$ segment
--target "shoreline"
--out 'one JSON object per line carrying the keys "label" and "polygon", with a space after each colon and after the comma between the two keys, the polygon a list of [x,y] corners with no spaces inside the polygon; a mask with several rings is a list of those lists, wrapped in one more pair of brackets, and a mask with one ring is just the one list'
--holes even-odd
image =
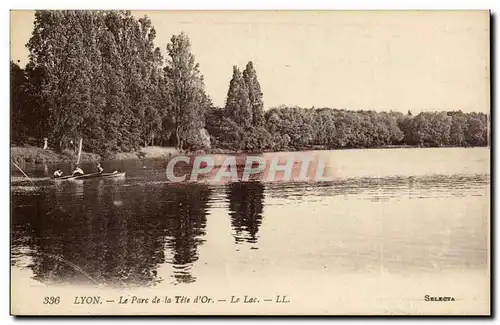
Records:
{"label": "shoreline", "polygon": [[[289,148],[277,151],[273,150],[265,150],[257,152],[237,151],[217,148],[205,150],[191,151],[179,151],[172,147],[146,147],[134,152],[121,152],[113,154],[109,154],[109,158],[105,159],[99,155],[94,153],[82,152],[81,157],[81,162],[93,162],[103,160],[134,160],[162,158],[167,159],[179,155],[210,155],[219,154],[223,155],[260,154],[275,152],[296,152],[307,151],[348,150],[371,149],[399,149],[422,148],[477,148],[470,146],[421,146],[399,145],[392,145],[388,146],[384,146],[364,148],[334,148],[330,149],[321,147],[303,148],[299,149]],[[64,150],[61,152],[57,152],[52,149],[44,149],[37,147],[30,147],[14,146],[10,148],[10,153],[12,161],[17,164],[32,164],[37,165],[75,162],[77,154],[69,150]],[[483,147],[489,148],[487,145]]]}

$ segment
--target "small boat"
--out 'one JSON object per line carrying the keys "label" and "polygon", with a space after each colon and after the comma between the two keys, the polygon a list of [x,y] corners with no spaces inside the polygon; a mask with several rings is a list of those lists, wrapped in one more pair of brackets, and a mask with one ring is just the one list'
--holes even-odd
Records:
{"label": "small boat", "polygon": [[73,175],[69,175],[65,176],[57,177],[52,177],[52,180],[57,181],[68,180],[74,177]]}
{"label": "small boat", "polygon": [[120,172],[102,173],[96,172],[98,173],[93,173],[81,175],[77,175],[75,176],[71,175],[54,178],[53,179],[54,181],[71,180],[80,180],[98,178],[113,178],[124,177],[126,174],[126,172]]}
{"label": "small boat", "polygon": [[68,178],[72,180],[87,179],[100,177],[102,173],[97,172],[97,173],[86,174],[75,176],[73,176],[72,178]]}

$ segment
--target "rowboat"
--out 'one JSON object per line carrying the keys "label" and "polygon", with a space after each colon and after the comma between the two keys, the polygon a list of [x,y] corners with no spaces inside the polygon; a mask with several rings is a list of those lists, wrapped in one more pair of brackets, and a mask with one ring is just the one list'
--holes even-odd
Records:
{"label": "rowboat", "polygon": [[93,173],[80,175],[69,178],[72,180],[87,179],[100,177],[101,173],[97,172],[98,173]]}
{"label": "rowboat", "polygon": [[80,180],[98,178],[115,178],[124,177],[127,173],[123,172],[101,173],[97,172],[98,173],[95,173],[80,175],[75,176],[71,175],[55,178],[53,178],[54,181],[73,180]]}
{"label": "rowboat", "polygon": [[72,175],[66,175],[68,176],[55,177],[51,178],[55,181],[69,180],[70,179],[74,176]]}

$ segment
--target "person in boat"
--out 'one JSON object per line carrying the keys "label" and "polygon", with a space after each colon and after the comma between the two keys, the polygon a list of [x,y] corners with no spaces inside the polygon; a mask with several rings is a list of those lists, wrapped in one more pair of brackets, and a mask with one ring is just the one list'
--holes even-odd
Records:
{"label": "person in boat", "polygon": [[96,164],[96,168],[97,167],[99,173],[102,173],[104,170],[99,162]]}
{"label": "person in boat", "polygon": [[72,175],[74,176],[83,175],[84,173],[84,172],[78,165],[73,172]]}
{"label": "person in boat", "polygon": [[55,171],[54,170],[53,177],[56,178],[61,177],[63,174],[62,170],[60,168],[58,169]]}

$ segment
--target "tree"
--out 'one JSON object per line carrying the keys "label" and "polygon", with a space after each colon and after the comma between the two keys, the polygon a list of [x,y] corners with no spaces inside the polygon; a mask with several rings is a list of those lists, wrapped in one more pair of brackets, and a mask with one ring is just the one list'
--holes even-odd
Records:
{"label": "tree", "polygon": [[163,93],[159,90],[163,83],[161,69],[163,58],[161,54],[160,49],[154,46],[154,40],[156,36],[156,32],[149,18],[146,16],[138,20],[140,27],[136,38],[139,48],[142,49],[139,53],[141,54],[140,60],[141,66],[139,67],[141,82],[141,118],[141,139],[145,146],[154,142],[155,137],[161,131],[163,115],[169,111],[164,102]]}
{"label": "tree", "polygon": [[191,44],[187,35],[183,33],[172,36],[171,40],[167,47],[168,56],[166,60],[165,75],[171,87],[169,95],[172,106],[172,119],[175,126],[176,145],[179,150],[183,149],[186,145],[190,146],[198,144],[201,140],[201,134],[199,130],[204,128],[204,119],[205,111],[209,106],[210,101],[204,90],[204,84],[203,77],[199,69],[199,64],[195,62],[195,58],[191,50]]}
{"label": "tree", "polygon": [[51,136],[57,148],[61,149],[65,140],[75,135],[80,135],[83,131],[83,119],[91,113],[92,65],[87,52],[87,46],[82,35],[87,33],[87,27],[82,18],[86,15],[90,15],[90,12],[71,11],[38,11],[35,13],[34,30],[27,46],[30,51],[30,60],[35,69],[42,69],[43,78],[40,87],[43,101],[48,105],[50,114],[49,125],[51,132]]}
{"label": "tree", "polygon": [[248,89],[248,96],[250,104],[252,111],[252,124],[255,126],[260,126],[264,123],[263,100],[263,94],[261,90],[260,84],[257,78],[257,75],[252,62],[250,60],[246,66],[245,70],[244,70],[242,75],[247,89]]}
{"label": "tree", "polygon": [[408,144],[423,146],[444,146],[450,144],[450,133],[452,121],[452,118],[443,112],[422,112],[412,118],[408,139]]}
{"label": "tree", "polygon": [[162,59],[159,48],[154,46],[155,32],[150,20],[146,16],[136,20],[128,11],[64,11],[36,11],[33,34],[27,46],[30,51],[30,71],[34,72],[37,92],[40,96],[35,96],[41,107],[47,107],[46,119],[53,140],[61,150],[69,140],[85,137],[84,150],[106,153],[118,150],[135,150],[142,144],[153,142],[156,135],[163,126],[162,117],[167,109],[163,106],[164,92],[159,89],[163,84],[163,77],[161,69]]}
{"label": "tree", "polygon": [[100,38],[100,50],[102,57],[102,74],[104,77],[104,81],[106,101],[102,117],[104,119],[103,131],[106,135],[105,140],[102,144],[102,149],[107,152],[113,152],[121,149],[125,149],[124,144],[128,142],[121,127],[124,123],[125,115],[124,117],[125,107],[128,102],[125,90],[124,70],[122,50],[123,46],[119,42],[121,33],[119,28],[122,19],[119,12],[111,11],[104,18],[104,25],[107,27],[103,31]]}
{"label": "tree", "polygon": [[467,116],[461,111],[456,112],[450,112],[447,114],[451,117],[450,136],[450,144],[457,146],[461,146],[464,145],[465,139],[465,133],[467,130]]}
{"label": "tree", "polygon": [[272,147],[271,135],[266,128],[264,124],[264,114],[263,109],[262,94],[255,70],[251,61],[249,62],[242,74],[237,66],[233,66],[233,74],[230,82],[222,121],[218,126],[220,130],[224,130],[224,132],[213,130],[219,135],[215,137],[216,142],[229,149],[252,151],[258,151]]}
{"label": "tree", "polygon": [[240,127],[250,127],[253,123],[253,114],[251,102],[249,96],[249,92],[242,75],[237,66],[233,66],[233,73],[228,90],[225,108],[226,112],[226,116],[234,120]]}
{"label": "tree", "polygon": [[487,123],[486,114],[470,113],[468,115],[466,138],[467,144],[474,146],[483,146],[487,145]]}
{"label": "tree", "polygon": [[13,140],[21,141],[21,139],[25,138],[29,132],[29,130],[32,125],[26,123],[31,112],[30,111],[28,100],[28,79],[24,70],[19,67],[20,66],[12,61],[10,63],[10,92],[11,130],[11,136]]}
{"label": "tree", "polygon": [[155,46],[156,32],[149,17],[134,18],[129,11],[63,11],[36,11],[32,35],[28,43],[29,61],[24,70],[11,61],[11,95],[12,141],[24,143],[30,140],[38,141],[48,136],[51,144],[62,150],[72,139],[75,144],[79,138],[84,137],[84,150],[105,155],[115,151],[129,151],[157,143],[174,145],[180,150],[214,147],[250,151],[322,148],[348,148],[375,147],[399,144],[427,146],[485,146],[488,141],[488,116],[481,113],[443,112],[425,112],[413,116],[410,110],[406,113],[344,110],[326,108],[276,107],[264,112],[263,95],[254,65],[250,60],[242,72],[234,65],[224,108],[214,108],[205,90],[203,76],[192,52],[190,40],[186,34],[173,35],[167,47],[167,57],[163,59],[159,48]]}

